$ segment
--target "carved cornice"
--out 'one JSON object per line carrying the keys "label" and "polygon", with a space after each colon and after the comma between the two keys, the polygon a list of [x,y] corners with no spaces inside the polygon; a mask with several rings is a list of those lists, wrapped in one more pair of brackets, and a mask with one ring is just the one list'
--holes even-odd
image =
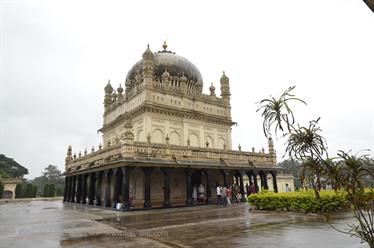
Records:
{"label": "carved cornice", "polygon": [[[128,113],[132,116],[137,116],[143,113],[148,112],[157,113],[165,115],[173,116],[177,117],[203,121],[214,124],[218,124],[227,126],[231,126],[237,124],[230,119],[232,118],[222,117],[202,112],[188,109],[175,108],[170,106],[158,104],[153,102],[144,102],[143,104],[129,112]],[[115,119],[111,123],[106,124],[100,129],[97,131],[104,132],[120,123],[122,123],[125,119],[125,114],[121,114]]]}

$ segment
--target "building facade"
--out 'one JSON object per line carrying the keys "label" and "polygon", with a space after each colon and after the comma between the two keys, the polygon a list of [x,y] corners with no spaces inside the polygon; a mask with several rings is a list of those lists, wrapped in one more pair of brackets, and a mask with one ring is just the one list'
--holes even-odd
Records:
{"label": "building facade", "polygon": [[[99,206],[112,207],[121,202],[125,208],[141,208],[164,207],[193,204],[193,190],[196,185],[204,185],[204,202],[209,203],[216,198],[215,188],[217,184],[226,185],[237,184],[244,195],[245,191],[244,179],[254,184],[257,190],[261,187],[268,189],[268,175],[273,179],[273,185],[277,185],[276,180],[276,155],[271,137],[268,141],[268,153],[263,149],[257,152],[253,149],[249,152],[242,151],[240,145],[237,150],[233,150],[231,140],[231,130],[234,123],[231,118],[230,93],[230,81],[224,72],[220,80],[220,97],[216,93],[213,83],[209,89],[209,94],[203,94],[203,79],[198,69],[187,59],[168,50],[165,42],[162,50],[154,53],[148,47],[142,55],[142,59],[131,68],[126,77],[125,88],[119,86],[115,91],[109,81],[105,87],[104,104],[104,119],[102,128],[98,131],[102,132],[102,143],[96,151],[93,146],[90,153],[85,149],[83,153],[73,153],[70,145],[65,159],[66,171],[66,183],[64,201]],[[276,186],[272,190],[278,191]]]}

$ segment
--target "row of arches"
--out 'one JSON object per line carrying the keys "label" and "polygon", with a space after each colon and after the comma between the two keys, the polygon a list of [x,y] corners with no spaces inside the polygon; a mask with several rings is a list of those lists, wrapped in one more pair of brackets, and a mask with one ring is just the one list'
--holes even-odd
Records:
{"label": "row of arches", "polygon": [[123,167],[71,176],[66,177],[64,197],[64,202],[74,202],[84,204],[109,207],[115,207],[118,203],[122,203],[123,208],[127,209],[152,208],[193,205],[197,203],[193,200],[193,188],[201,185],[204,189],[204,204],[208,204],[217,200],[215,192],[216,185],[223,185],[227,187],[234,184],[238,186],[242,195],[246,194],[248,190],[248,184],[253,184],[257,193],[261,188],[269,189],[267,180],[271,174],[274,186],[273,190],[277,192],[276,171],[231,170],[211,169],[173,168],[156,167]]}
{"label": "row of arches", "polygon": [[[183,145],[187,145],[187,141],[186,144],[182,141],[182,136],[179,132],[174,130],[169,133],[165,135],[163,131],[157,128],[152,131],[151,136],[151,142],[156,143],[166,143],[166,135],[169,139],[169,144],[174,145]],[[226,142],[225,138],[221,136],[217,138],[217,144],[215,144],[213,136],[207,134],[203,139],[204,147],[208,144],[209,147],[221,149],[225,148]],[[201,143],[200,136],[197,132],[192,132],[188,135],[189,145],[193,147],[202,147]],[[146,142],[146,135],[143,129],[137,130],[136,140]]]}

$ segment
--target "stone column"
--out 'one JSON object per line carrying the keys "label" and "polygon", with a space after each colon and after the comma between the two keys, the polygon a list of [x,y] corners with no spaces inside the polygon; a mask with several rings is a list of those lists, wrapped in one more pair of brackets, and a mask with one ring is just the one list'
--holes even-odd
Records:
{"label": "stone column", "polygon": [[275,171],[271,172],[271,173],[273,180],[273,188],[275,193],[279,192],[278,191],[277,182],[277,177],[276,179],[277,173],[278,172]]}
{"label": "stone column", "polygon": [[88,203],[89,205],[93,205],[94,204],[95,194],[96,177],[96,173],[94,172],[93,171],[90,175],[89,193],[88,199]]}
{"label": "stone column", "polygon": [[253,183],[255,187],[255,188],[257,194],[259,192],[259,188],[257,180],[257,176],[258,174],[257,173],[253,171],[251,174],[253,178]]}
{"label": "stone column", "polygon": [[127,209],[129,209],[131,206],[131,204],[129,200],[129,190],[130,174],[132,170],[135,167],[126,167],[122,168],[123,179],[122,192],[122,199],[124,204],[124,208]]}
{"label": "stone column", "polygon": [[241,201],[244,202],[246,201],[244,195],[245,195],[244,188],[244,183],[243,176],[246,174],[242,171],[238,172],[240,173],[239,176],[239,180],[240,194],[242,194],[242,198]]}
{"label": "stone column", "polygon": [[211,189],[212,185],[211,178],[211,173],[213,173],[209,170],[207,170],[205,171],[206,179],[206,203],[209,204],[212,202],[212,194]]}
{"label": "stone column", "polygon": [[164,184],[163,188],[164,196],[164,200],[163,207],[168,208],[166,207],[171,207],[170,194],[170,169],[168,168],[161,168],[162,173],[163,171],[164,179]]}
{"label": "stone column", "polygon": [[104,206],[107,207],[111,207],[111,179],[113,171],[110,169],[104,171],[105,181],[105,193],[104,198],[105,202]]}
{"label": "stone column", "polygon": [[192,169],[187,168],[187,169],[184,170],[186,174],[186,197],[187,197],[186,201],[186,205],[190,206],[191,205],[193,204],[192,195]]}
{"label": "stone column", "polygon": [[96,190],[96,206],[102,206],[102,203],[101,199],[102,195],[102,183],[103,171],[99,171],[101,172],[97,172],[96,188],[95,192]]}
{"label": "stone column", "polygon": [[72,186],[71,188],[72,177],[70,176],[68,176],[68,181],[67,196],[67,202],[70,202],[71,200],[71,194]]}
{"label": "stone column", "polygon": [[264,190],[268,190],[267,175],[267,173],[262,171],[260,172],[261,184],[261,188],[266,189]]}
{"label": "stone column", "polygon": [[76,188],[76,178],[77,178],[76,176],[72,176],[72,184],[71,197],[70,202],[74,203],[75,202]]}
{"label": "stone column", "polygon": [[144,174],[144,208],[146,209],[151,208],[151,176],[152,170],[155,168],[151,167],[143,167],[142,170]]}
{"label": "stone column", "polygon": [[113,172],[115,176],[114,188],[113,203],[114,204],[112,204],[115,209],[116,205],[116,204],[120,202],[120,197],[122,189],[122,178],[123,176],[121,167],[116,169],[115,168]]}
{"label": "stone column", "polygon": [[221,172],[223,175],[223,183],[226,188],[228,185],[228,184],[227,180],[229,175],[228,171],[224,170],[221,170]]}
{"label": "stone column", "polygon": [[76,203],[81,203],[81,199],[82,187],[82,175],[77,175],[77,184],[76,199]]}
{"label": "stone column", "polygon": [[64,191],[63,202],[66,202],[67,201],[68,193],[68,178],[69,177],[65,176],[65,182]]}
{"label": "stone column", "polygon": [[82,192],[81,199],[82,197],[81,202],[82,204],[86,204],[87,192],[87,182],[88,174],[86,173],[87,174],[83,174],[82,177]]}

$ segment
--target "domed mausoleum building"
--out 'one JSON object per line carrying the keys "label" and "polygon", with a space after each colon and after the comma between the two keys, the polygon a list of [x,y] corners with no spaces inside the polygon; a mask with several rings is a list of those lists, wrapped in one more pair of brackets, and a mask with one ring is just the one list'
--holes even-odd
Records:
{"label": "domed mausoleum building", "polygon": [[267,189],[269,174],[273,180],[273,190],[277,192],[276,173],[276,156],[272,140],[268,141],[269,149],[267,154],[265,150],[248,152],[232,149],[231,128],[236,123],[231,120],[230,93],[230,81],[224,72],[220,80],[220,95],[216,94],[216,88],[211,84],[208,95],[203,93],[203,78],[197,67],[187,59],[168,50],[165,42],[162,51],[152,52],[148,46],[141,58],[128,72],[124,86],[119,85],[115,90],[109,81],[104,90],[104,121],[101,129],[102,141],[98,148],[92,147],[91,151],[73,153],[70,145],[66,157],[66,183],[64,201],[98,206],[113,207],[121,203],[124,208],[141,208],[166,207],[195,204],[193,196],[194,187],[203,186],[204,203],[214,202],[216,197],[215,188],[217,184],[226,186],[237,184],[240,191],[245,194],[244,181],[252,182],[258,192],[260,187]]}

